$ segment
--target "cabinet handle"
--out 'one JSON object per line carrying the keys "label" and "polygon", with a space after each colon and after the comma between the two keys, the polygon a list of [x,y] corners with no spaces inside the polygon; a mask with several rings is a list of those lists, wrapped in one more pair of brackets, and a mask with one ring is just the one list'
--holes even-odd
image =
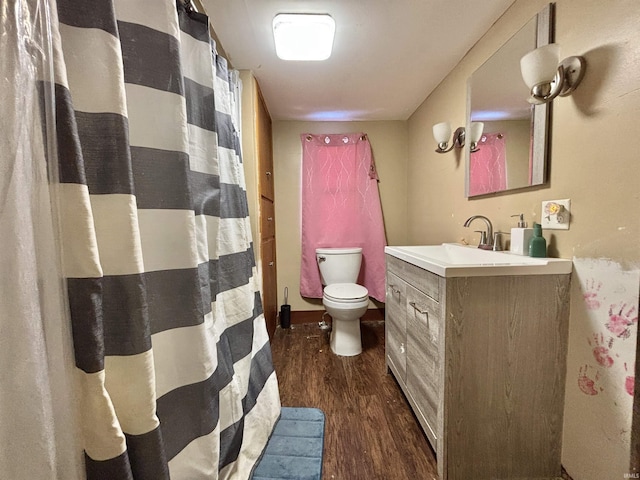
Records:
{"label": "cabinet handle", "polygon": [[404,354],[406,349],[405,348],[405,344],[403,343],[401,343],[399,349],[400,353]]}
{"label": "cabinet handle", "polygon": [[393,293],[393,294],[397,294],[399,297],[401,293],[399,289],[398,290],[394,284],[389,284],[389,287]]}
{"label": "cabinet handle", "polygon": [[423,310],[419,307],[417,306],[415,302],[409,302],[409,305],[415,309],[415,310],[421,314],[426,315],[427,315],[428,318],[428,312],[427,310]]}
{"label": "cabinet handle", "polygon": [[268,177],[269,177],[273,174],[269,171],[267,171],[265,172]]}

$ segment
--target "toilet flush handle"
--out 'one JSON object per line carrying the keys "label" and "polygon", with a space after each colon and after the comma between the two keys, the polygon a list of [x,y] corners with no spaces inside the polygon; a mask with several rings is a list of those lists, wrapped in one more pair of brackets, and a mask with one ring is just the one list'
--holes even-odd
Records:
{"label": "toilet flush handle", "polygon": [[326,261],[326,257],[324,256],[319,256],[317,257],[318,263]]}

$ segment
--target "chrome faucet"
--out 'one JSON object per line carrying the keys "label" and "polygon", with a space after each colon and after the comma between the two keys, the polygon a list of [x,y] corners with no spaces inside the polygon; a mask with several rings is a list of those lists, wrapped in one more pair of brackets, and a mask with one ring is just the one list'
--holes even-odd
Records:
{"label": "chrome faucet", "polygon": [[476,219],[480,219],[484,221],[486,225],[487,231],[479,231],[481,235],[480,241],[478,247],[479,248],[487,250],[491,250],[493,247],[493,227],[491,221],[487,217],[480,215],[474,215],[465,220],[464,227],[468,228],[472,222]]}

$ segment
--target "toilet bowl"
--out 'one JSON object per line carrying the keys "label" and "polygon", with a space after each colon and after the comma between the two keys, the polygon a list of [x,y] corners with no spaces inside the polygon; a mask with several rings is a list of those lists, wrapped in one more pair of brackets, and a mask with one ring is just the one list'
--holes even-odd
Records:
{"label": "toilet bowl", "polygon": [[369,303],[368,292],[365,287],[352,283],[341,283],[326,286],[323,293],[323,304],[326,310],[332,318],[332,330],[330,338],[330,347],[335,354],[343,356],[355,356],[362,352],[360,325],[360,318],[366,311]]}
{"label": "toilet bowl", "polygon": [[368,290],[363,286],[356,284],[361,264],[362,248],[324,248],[315,250],[324,288],[323,293],[323,304],[327,312],[332,318],[332,330],[330,340],[330,347],[335,354],[343,356],[352,356],[360,354],[362,350],[360,327],[360,318],[366,311],[369,303]]}

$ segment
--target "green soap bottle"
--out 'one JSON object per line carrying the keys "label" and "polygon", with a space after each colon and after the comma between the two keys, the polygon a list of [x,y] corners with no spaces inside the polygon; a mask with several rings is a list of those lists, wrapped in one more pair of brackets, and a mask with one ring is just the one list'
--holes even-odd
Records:
{"label": "green soap bottle", "polygon": [[534,223],[533,228],[533,236],[530,240],[529,245],[529,256],[542,258],[546,257],[546,241],[542,234],[542,228],[541,224]]}

